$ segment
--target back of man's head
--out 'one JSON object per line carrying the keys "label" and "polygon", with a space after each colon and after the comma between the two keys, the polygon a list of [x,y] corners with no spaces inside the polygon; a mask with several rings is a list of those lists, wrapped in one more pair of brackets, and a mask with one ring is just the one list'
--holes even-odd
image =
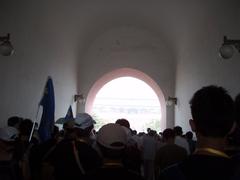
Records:
{"label": "back of man's head", "polygon": [[193,138],[193,133],[190,131],[189,131],[185,134],[185,138],[189,140],[192,140]]}
{"label": "back of man's head", "polygon": [[15,127],[13,126],[18,126],[23,119],[17,116],[11,116],[13,117],[9,117],[7,122],[8,124],[8,126]]}
{"label": "back of man's head", "polygon": [[183,133],[182,128],[181,126],[175,126],[174,129],[173,129],[176,136],[182,136]]}
{"label": "back of man's head", "polygon": [[208,137],[224,137],[228,134],[231,129],[233,125],[234,119],[234,103],[231,97],[224,88],[215,86],[208,86],[202,88],[195,93],[192,98],[190,102],[191,111],[194,122],[196,127],[196,131],[202,135]]}
{"label": "back of man's head", "polygon": [[125,127],[129,129],[130,128],[130,124],[128,120],[123,118],[119,119],[117,119],[115,123]]}
{"label": "back of man's head", "polygon": [[174,139],[175,135],[175,133],[173,129],[168,128],[164,130],[163,133],[163,139],[166,141],[170,139]]}
{"label": "back of man's head", "polygon": [[25,119],[22,121],[21,122],[19,126],[19,130],[21,135],[24,136],[29,136],[31,132],[33,125],[33,121],[30,119]]}

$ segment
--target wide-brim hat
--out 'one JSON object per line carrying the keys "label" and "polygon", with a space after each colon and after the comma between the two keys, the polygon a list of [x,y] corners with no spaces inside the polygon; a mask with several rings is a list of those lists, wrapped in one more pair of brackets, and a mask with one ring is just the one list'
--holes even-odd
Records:
{"label": "wide-brim hat", "polygon": [[105,125],[100,128],[97,134],[97,141],[98,143],[106,148],[118,150],[119,149],[123,149],[125,146],[127,142],[127,134],[122,127],[118,124],[112,123],[110,123]]}

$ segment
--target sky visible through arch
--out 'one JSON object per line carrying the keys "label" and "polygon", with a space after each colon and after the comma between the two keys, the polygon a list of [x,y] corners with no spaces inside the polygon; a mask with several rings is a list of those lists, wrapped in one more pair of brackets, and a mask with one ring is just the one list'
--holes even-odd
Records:
{"label": "sky visible through arch", "polygon": [[158,131],[160,130],[161,112],[161,108],[160,103],[156,94],[150,86],[143,81],[139,79],[131,77],[120,77],[108,82],[99,90],[93,103],[92,114],[97,122],[95,126],[97,130],[103,125],[110,122],[115,122],[118,118],[123,118],[127,119],[130,123],[131,128],[136,130],[139,132],[146,132],[147,128],[150,128]]}

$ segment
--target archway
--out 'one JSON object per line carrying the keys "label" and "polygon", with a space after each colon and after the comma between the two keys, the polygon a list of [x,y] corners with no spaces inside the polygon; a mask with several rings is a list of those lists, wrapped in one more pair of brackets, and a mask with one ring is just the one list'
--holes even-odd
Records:
{"label": "archway", "polygon": [[[149,110],[154,114],[155,112],[155,116],[158,112],[158,117],[160,118],[158,122],[160,126],[157,126],[156,130],[161,131],[166,128],[166,110],[165,99],[162,92],[160,88],[154,80],[144,73],[138,70],[129,68],[122,68],[110,72],[101,77],[92,87],[90,90],[86,100],[85,111],[90,114],[94,116],[93,108],[95,109],[94,111],[96,112],[96,108],[93,106],[94,104],[95,99],[97,95],[101,90],[106,85],[115,80],[120,79],[124,77],[126,78],[126,77],[134,79],[140,83],[144,84],[150,88],[155,96],[159,103],[159,109],[156,108],[156,103],[155,101],[155,105],[152,109],[142,108],[144,109],[140,109],[137,111],[143,113],[144,111],[149,113],[150,112],[145,110]],[[125,111],[131,112],[129,106],[124,109],[120,112]],[[142,99],[142,101],[146,103],[146,99]],[[120,117],[119,115],[119,118],[127,118],[128,120],[128,117]],[[112,122],[115,122],[116,119],[113,119]],[[111,111],[114,111],[113,107]],[[152,103],[154,102],[153,100]],[[148,108],[150,107],[149,105]]]}

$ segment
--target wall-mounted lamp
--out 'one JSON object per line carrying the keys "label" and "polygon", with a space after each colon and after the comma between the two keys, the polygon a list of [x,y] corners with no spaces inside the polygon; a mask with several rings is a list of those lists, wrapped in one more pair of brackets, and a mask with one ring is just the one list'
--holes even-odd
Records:
{"label": "wall-mounted lamp", "polygon": [[169,96],[166,102],[167,107],[168,106],[177,105],[177,98],[175,97],[171,97]]}
{"label": "wall-mounted lamp", "polygon": [[234,46],[238,51],[239,53],[240,51],[240,40],[236,40],[228,39],[227,36],[224,36],[223,41],[223,43],[219,50],[219,53],[220,57],[225,58],[223,59],[228,59],[232,57],[234,53]]}
{"label": "wall-mounted lamp", "polygon": [[74,96],[74,102],[78,102],[84,104],[85,103],[85,99],[83,95],[84,94],[77,94],[75,95]]}
{"label": "wall-mounted lamp", "polygon": [[1,37],[0,35],[0,42],[2,42],[0,45],[0,54],[4,56],[9,56],[13,54],[14,50],[14,49],[10,41],[10,34],[5,35],[7,36],[3,36]]}

